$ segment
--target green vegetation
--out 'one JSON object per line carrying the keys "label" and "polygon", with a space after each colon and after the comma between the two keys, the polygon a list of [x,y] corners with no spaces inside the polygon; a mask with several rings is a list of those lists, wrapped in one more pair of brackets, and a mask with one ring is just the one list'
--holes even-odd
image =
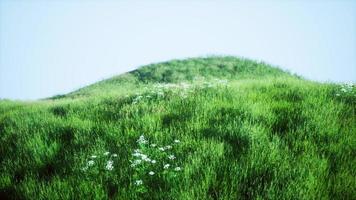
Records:
{"label": "green vegetation", "polygon": [[356,90],[354,85],[324,84],[303,79],[266,64],[232,57],[209,57],[173,61],[150,65],[128,73],[94,84],[71,93],[33,102],[23,102],[4,100],[0,101],[0,199],[204,199],[351,199],[356,197],[356,105]]}

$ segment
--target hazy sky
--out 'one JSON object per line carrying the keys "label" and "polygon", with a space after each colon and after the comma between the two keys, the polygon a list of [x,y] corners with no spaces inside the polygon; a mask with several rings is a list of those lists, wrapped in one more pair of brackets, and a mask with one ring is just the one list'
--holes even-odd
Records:
{"label": "hazy sky", "polygon": [[36,99],[66,93],[102,79],[134,69],[141,65],[177,58],[204,56],[213,54],[222,55],[235,55],[264,61],[293,71],[307,78],[322,81],[349,81],[356,82],[356,1],[253,1],[194,1],[182,0],[140,1],[72,1],[66,0],[48,1],[0,0],[0,98],[23,99]]}

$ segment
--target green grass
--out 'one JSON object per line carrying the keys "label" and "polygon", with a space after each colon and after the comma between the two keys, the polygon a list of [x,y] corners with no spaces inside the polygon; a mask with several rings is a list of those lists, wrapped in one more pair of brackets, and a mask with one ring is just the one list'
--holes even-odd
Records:
{"label": "green grass", "polygon": [[[263,63],[231,57],[209,57],[172,61],[145,66],[134,71],[94,84],[71,93],[37,101],[25,102],[4,100],[0,101],[0,199],[203,199],[352,199],[356,197],[356,114],[356,90],[354,85],[349,86],[309,81]],[[143,154],[157,163],[144,162],[132,165]],[[109,160],[113,161],[112,170],[106,168]],[[142,134],[148,143],[137,141]],[[164,164],[170,164],[169,169],[164,169]],[[173,154],[176,159],[168,159]],[[180,166],[179,172],[173,169]],[[156,174],[149,175],[150,170]],[[137,184],[140,179],[143,184]]]}

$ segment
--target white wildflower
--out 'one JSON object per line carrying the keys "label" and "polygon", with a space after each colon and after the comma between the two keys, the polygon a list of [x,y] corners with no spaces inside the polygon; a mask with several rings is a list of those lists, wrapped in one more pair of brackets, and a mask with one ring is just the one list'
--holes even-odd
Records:
{"label": "white wildflower", "polygon": [[139,160],[135,160],[132,162],[133,161],[129,161],[133,163],[129,166],[134,167],[135,167],[143,162],[141,161],[143,160],[141,160],[137,159]]}
{"label": "white wildflower", "polygon": [[152,147],[156,147],[158,145],[154,144],[149,145]]}
{"label": "white wildflower", "polygon": [[139,144],[144,144],[148,143],[148,142],[142,134],[137,141]]}
{"label": "white wildflower", "polygon": [[149,175],[151,175],[151,176],[155,174],[152,170],[151,172],[150,170]]}
{"label": "white wildflower", "polygon": [[180,143],[180,140],[176,140],[178,139],[174,140],[174,143]]}
{"label": "white wildflower", "polygon": [[106,169],[110,171],[114,168],[113,166],[113,162],[114,161],[111,160],[107,161],[106,168]]}
{"label": "white wildflower", "polygon": [[162,167],[165,169],[168,169],[170,166],[170,164],[166,164]]}
{"label": "white wildflower", "polygon": [[113,157],[117,157],[119,155],[115,154],[112,154]]}
{"label": "white wildflower", "polygon": [[135,182],[135,186],[136,184],[138,186],[143,184],[143,181],[141,180],[136,180]]}
{"label": "white wildflower", "polygon": [[106,156],[110,154],[110,152],[105,152],[106,153],[102,154]]}
{"label": "white wildflower", "polygon": [[181,168],[179,167],[175,167],[175,169],[173,170],[177,171],[181,171]]}
{"label": "white wildflower", "polygon": [[94,161],[93,160],[89,160],[91,161],[88,161],[87,165],[90,166],[94,165]]}
{"label": "white wildflower", "polygon": [[171,160],[174,160],[176,157],[174,155],[170,155],[167,157]]}
{"label": "white wildflower", "polygon": [[151,160],[151,163],[154,164],[156,163],[156,160]]}
{"label": "white wildflower", "polygon": [[142,160],[144,160],[146,162],[151,162],[151,159],[147,157],[146,158],[142,158]]}
{"label": "white wildflower", "polygon": [[137,153],[139,152],[131,154],[135,157],[141,157],[141,153]]}
{"label": "white wildflower", "polygon": [[164,148],[167,149],[171,149],[172,147],[173,146],[168,145]]}
{"label": "white wildflower", "polygon": [[96,155],[92,155],[91,158],[94,159],[98,157]]}
{"label": "white wildflower", "polygon": [[162,147],[160,147],[159,149],[160,151],[164,151],[166,150]]}

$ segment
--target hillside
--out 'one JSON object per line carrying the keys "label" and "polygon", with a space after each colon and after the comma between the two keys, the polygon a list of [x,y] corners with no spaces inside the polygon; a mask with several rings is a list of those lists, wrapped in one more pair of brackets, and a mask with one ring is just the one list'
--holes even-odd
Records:
{"label": "hillside", "polygon": [[349,84],[341,85],[309,81],[264,63],[233,57],[208,57],[176,60],[141,67],[136,70],[93,84],[68,94],[31,102],[25,102],[5,100],[0,101],[0,199],[353,199],[356,195],[356,116],[356,85]]}

